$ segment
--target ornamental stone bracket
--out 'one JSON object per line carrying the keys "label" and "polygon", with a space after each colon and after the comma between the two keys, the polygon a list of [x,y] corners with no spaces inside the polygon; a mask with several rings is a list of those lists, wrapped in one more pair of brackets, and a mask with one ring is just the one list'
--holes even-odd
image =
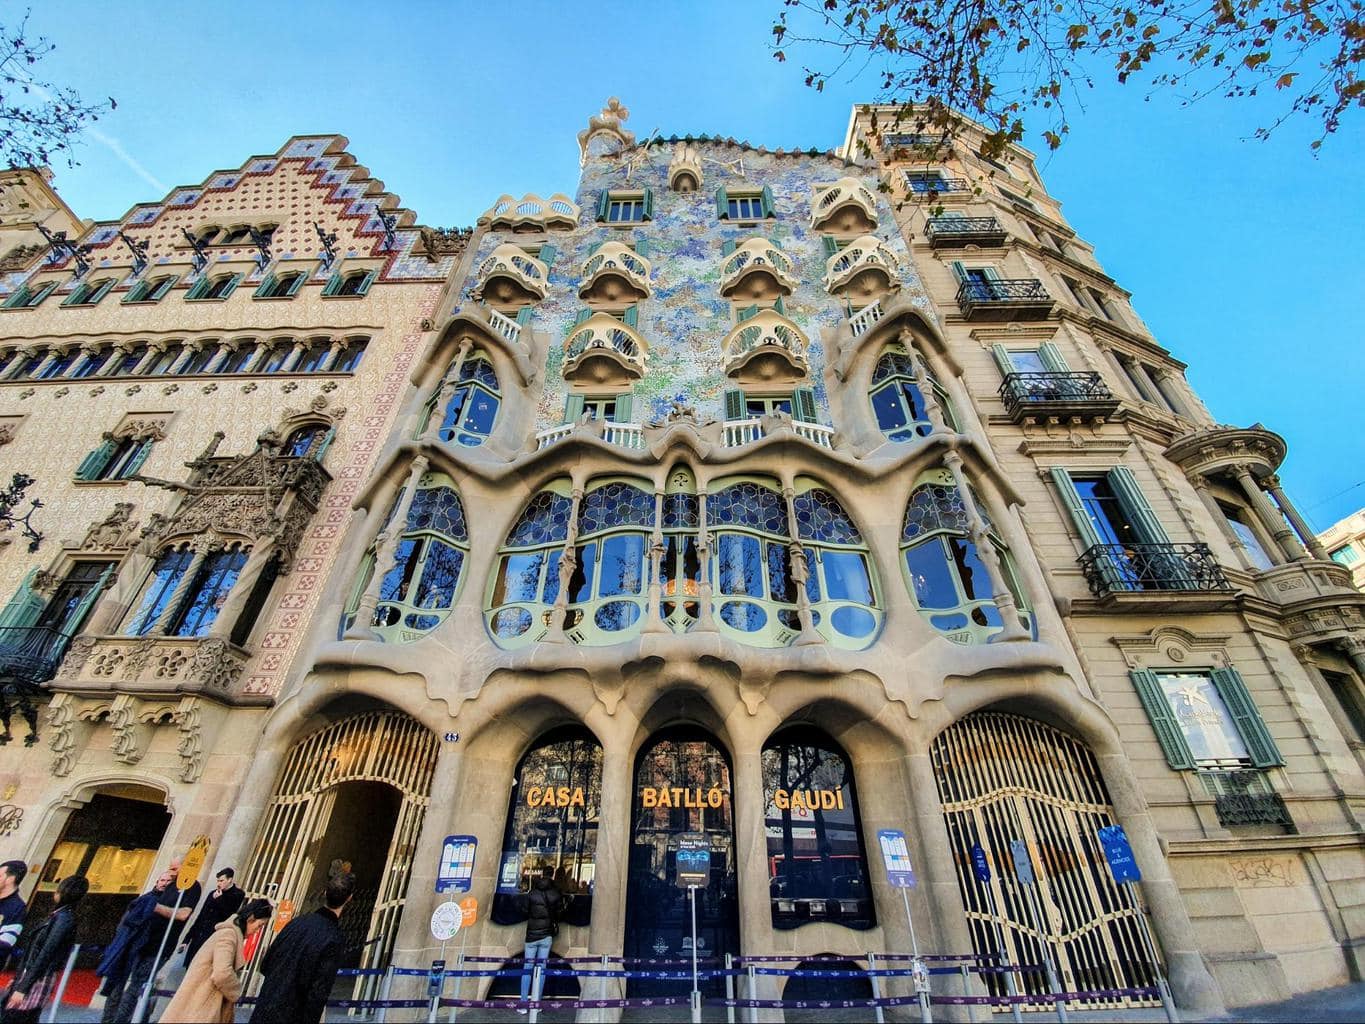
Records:
{"label": "ornamental stone bracket", "polygon": [[205,757],[203,712],[207,706],[202,698],[194,696],[168,700],[161,698],[146,699],[125,693],[109,699],[62,692],[55,694],[48,708],[49,745],[53,755],[50,768],[55,777],[68,777],[96,731],[107,725],[111,732],[110,750],[117,761],[128,766],[142,762],[159,729],[174,728],[180,735],[176,748],[179,760],[177,775],[181,782],[196,782],[203,773]]}
{"label": "ornamental stone bracket", "polygon": [[1350,569],[1330,561],[1284,563],[1255,575],[1255,587],[1262,597],[1288,610],[1293,610],[1300,605],[1313,604],[1323,598],[1342,609],[1353,605],[1357,610],[1365,606],[1365,595],[1353,586]]}
{"label": "ornamental stone bracket", "polygon": [[1357,592],[1357,599],[1350,603],[1343,603],[1340,597],[1335,595],[1314,601],[1307,601],[1284,616],[1282,621],[1289,634],[1289,642],[1296,646],[1335,645],[1349,651],[1352,647],[1365,652],[1365,596]]}
{"label": "ornamental stone bracket", "polygon": [[1275,472],[1286,455],[1287,448],[1284,439],[1256,423],[1253,427],[1241,428],[1223,425],[1198,430],[1179,437],[1165,450],[1165,456],[1180,466],[1188,477],[1205,476],[1234,467],[1246,467],[1257,477],[1264,478]]}
{"label": "ornamental stone bracket", "polygon": [[224,703],[237,703],[234,689],[251,654],[221,637],[119,636],[95,636],[83,635],[73,641],[56,677],[55,685],[64,691],[95,693],[115,691],[123,695],[128,691],[151,694],[199,694]]}

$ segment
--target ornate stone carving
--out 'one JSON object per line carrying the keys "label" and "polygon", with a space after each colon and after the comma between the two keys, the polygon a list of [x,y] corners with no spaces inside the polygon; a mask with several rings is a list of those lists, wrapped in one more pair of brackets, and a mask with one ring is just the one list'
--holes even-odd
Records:
{"label": "ornate stone carving", "polygon": [[244,663],[234,652],[228,641],[220,638],[206,638],[197,645],[190,668],[190,674],[201,682],[205,690],[226,694],[240,674]]}
{"label": "ornate stone carving", "polygon": [[176,749],[181,759],[180,777],[182,782],[192,783],[197,781],[202,773],[204,760],[204,753],[200,701],[196,698],[191,697],[183,699],[173,718],[182,737]]}
{"label": "ornate stone carving", "polygon": [[241,675],[247,655],[224,638],[218,637],[117,636],[101,637],[78,637],[58,677],[62,681],[86,681],[102,688],[115,689],[126,683],[134,683],[163,692],[202,692],[221,697],[228,694]]}
{"label": "ornate stone carving", "polygon": [[160,441],[165,439],[167,421],[165,417],[158,418],[132,419],[127,420],[114,431],[105,435],[106,439],[113,440],[131,439],[140,441],[145,440]]}
{"label": "ornate stone carving", "polygon": [[629,148],[635,144],[635,135],[623,127],[623,123],[629,118],[629,110],[615,97],[611,97],[600,113],[589,117],[588,127],[577,134],[582,156],[586,160],[587,148],[591,139],[600,135],[611,136],[618,140],[622,148]]}
{"label": "ornate stone carving", "polygon": [[419,227],[420,240],[416,249],[417,253],[425,255],[429,262],[434,263],[445,257],[460,257],[465,253],[473,233],[473,228],[439,228]]}
{"label": "ornate stone carving", "polygon": [[102,520],[91,523],[86,536],[79,546],[83,550],[95,550],[106,551],[125,550],[131,547],[139,524],[131,516],[134,504],[126,502],[115,503],[113,511]]}
{"label": "ornate stone carving", "polygon": [[44,243],[25,246],[20,245],[13,248],[0,259],[0,272],[10,272],[21,271],[27,268],[30,263],[48,247]]}
{"label": "ornate stone carving", "polygon": [[116,760],[126,764],[135,764],[140,761],[145,751],[142,741],[143,737],[137,718],[135,698],[127,694],[120,694],[110,703],[108,711],[108,719],[113,735],[112,751]]}
{"label": "ornate stone carving", "polygon": [[71,694],[59,693],[54,696],[47,709],[47,718],[49,726],[49,744],[53,752],[53,758],[50,767],[53,776],[62,777],[69,775],[74,765],[76,754],[75,728],[76,724],[75,699]]}

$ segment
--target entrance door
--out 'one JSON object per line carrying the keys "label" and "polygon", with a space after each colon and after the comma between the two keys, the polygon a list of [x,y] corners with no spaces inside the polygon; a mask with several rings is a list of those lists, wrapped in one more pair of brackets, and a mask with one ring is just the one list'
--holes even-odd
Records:
{"label": "entrance door", "polygon": [[[727,757],[708,735],[694,728],[669,730],[653,738],[637,758],[633,801],[625,953],[630,958],[690,959],[692,952],[688,892],[676,885],[675,870],[679,836],[690,833],[705,835],[710,843],[710,884],[697,892],[697,950],[701,958],[717,958],[740,951],[730,765]],[[680,982],[631,981],[628,988],[631,995],[679,994],[685,987]],[[724,984],[720,979],[701,985],[705,993],[718,994]]]}

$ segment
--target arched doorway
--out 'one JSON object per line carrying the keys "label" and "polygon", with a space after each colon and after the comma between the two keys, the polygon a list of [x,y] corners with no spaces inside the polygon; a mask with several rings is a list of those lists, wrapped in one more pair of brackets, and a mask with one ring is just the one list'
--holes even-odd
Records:
{"label": "arched doorway", "polygon": [[[1133,886],[1114,883],[1096,835],[1099,829],[1115,823],[1114,812],[1095,757],[1083,743],[1053,727],[1020,715],[992,711],[972,713],[942,732],[933,743],[932,757],[945,820],[954,849],[958,881],[977,953],[996,953],[1002,938],[1013,963],[1040,964],[1045,942],[1066,992],[1154,986],[1152,944]],[[1011,842],[1024,842],[1038,884],[1018,885]],[[993,871],[989,884],[979,883],[972,869],[971,847],[978,843],[988,852]],[[1044,992],[1041,975],[1023,975],[1026,991]],[[998,976],[987,976],[986,984],[1002,995],[1005,987]],[[1114,1005],[1112,1001],[1094,1000],[1076,1005]]]}
{"label": "arched doorway", "polygon": [[342,965],[368,967],[388,964],[406,896],[413,852],[427,804],[437,753],[437,741],[427,729],[407,715],[394,711],[370,711],[345,717],[299,741],[290,752],[256,839],[243,887],[279,901],[290,900],[295,917],[317,908],[330,871],[345,866],[357,877],[356,897],[341,922],[348,942]]}
{"label": "arched doorway", "polygon": [[[77,919],[76,940],[85,948],[107,945],[114,936],[122,914],[131,900],[148,888],[158,864],[158,853],[171,818],[163,792],[141,784],[128,783],[99,786],[84,804],[71,811],[47,859],[29,903],[28,922],[41,922],[52,908],[58,881],[75,874],[84,874],[91,884]],[[81,967],[92,966],[97,957],[90,953],[91,965],[82,956]]]}
{"label": "arched doorway", "polygon": [[[633,793],[625,952],[626,957],[684,959],[692,955],[688,892],[676,884],[676,856],[681,835],[704,834],[710,845],[710,883],[697,893],[697,953],[704,959],[740,952],[730,759],[709,734],[693,727],[677,727],[652,736],[637,757]],[[677,982],[630,981],[629,992],[634,995],[677,994]],[[721,980],[703,983],[703,991],[719,992]]]}

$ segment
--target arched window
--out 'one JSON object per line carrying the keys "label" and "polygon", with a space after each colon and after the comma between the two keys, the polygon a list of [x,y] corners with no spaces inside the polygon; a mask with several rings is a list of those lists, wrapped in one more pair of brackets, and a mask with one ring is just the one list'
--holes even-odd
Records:
{"label": "arched window", "polygon": [[[870,393],[871,404],[879,426],[890,441],[904,442],[927,436],[932,432],[932,424],[926,411],[924,398],[912,358],[900,344],[888,345],[874,368]],[[947,425],[953,430],[956,426],[946,394],[931,376],[930,382]]]}
{"label": "arched window", "polygon": [[747,643],[762,646],[785,646],[801,629],[797,608],[797,586],[791,575],[790,536],[785,498],[776,489],[754,480],[744,480],[722,487],[710,494],[707,501],[707,523],[712,536],[714,576],[713,585],[720,628]]}
{"label": "arched window", "polygon": [[816,628],[834,644],[861,648],[867,646],[875,635],[881,620],[869,566],[866,545],[858,529],[833,494],[809,481],[798,480],[794,502],[799,537],[803,544],[808,568],[807,591]]}
{"label": "arched window", "polygon": [[[442,442],[454,442],[471,447],[483,444],[492,430],[501,401],[497,377],[493,367],[485,355],[477,350],[468,355],[461,364],[456,384],[445,407],[437,435]],[[438,387],[426,407],[418,433],[419,437],[425,434],[440,398],[445,389],[444,383]]]}
{"label": "arched window", "polygon": [[617,643],[640,625],[646,605],[647,552],[654,521],[655,495],[625,481],[610,481],[587,491],[580,504],[578,523],[577,565],[569,581],[566,633],[578,642],[590,645]]}
{"label": "arched window", "polygon": [[200,245],[205,245],[215,244],[220,234],[220,229],[216,226],[208,226],[201,229],[198,234],[196,239]]}
{"label": "arched window", "polygon": [[237,225],[228,229],[214,244],[223,245],[240,244],[250,239],[251,230],[251,226],[247,225]]}
{"label": "arched window", "polygon": [[376,633],[387,642],[408,642],[433,629],[448,616],[457,592],[468,547],[468,533],[462,504],[450,478],[440,473],[428,473],[423,476],[409,509],[406,526],[398,544],[394,563],[380,583],[378,604],[373,625]]}
{"label": "arched window", "polygon": [[316,461],[320,461],[325,449],[326,441],[330,432],[328,427],[318,424],[308,424],[294,430],[287,438],[281,452],[283,456],[301,458],[311,455]]}
{"label": "arched window", "polygon": [[808,726],[786,729],[764,745],[760,760],[765,793],[767,849],[770,878],[770,901],[773,927],[791,930],[809,923],[828,922],[859,930],[874,927],[876,920],[858,810],[852,763],[844,752],[825,734]]}
{"label": "arched window", "polygon": [[[248,549],[237,543],[227,548],[211,551],[199,560],[187,545],[171,549],[162,554],[154,566],[124,630],[127,635],[142,636],[154,633],[184,637],[202,636],[208,633],[218,616],[248,557]],[[182,592],[181,588],[192,569],[193,577]],[[178,593],[178,603],[167,615]],[[164,619],[164,627],[157,627]]]}
{"label": "arched window", "polygon": [[[906,510],[901,539],[902,562],[910,591],[922,615],[937,629],[949,634],[949,639],[962,644],[985,643],[1003,628],[1003,621],[993,599],[991,578],[969,534],[969,518],[953,474],[945,470],[932,470],[920,475]],[[1014,578],[1007,551],[983,510],[982,515],[1009,587],[1014,596],[1026,629],[1034,624]]]}
{"label": "arched window", "polygon": [[660,566],[661,598],[661,617],[674,632],[686,632],[697,622],[700,612],[700,578],[701,562],[699,546],[700,508],[692,475],[684,470],[678,470],[672,474],[664,497],[662,530],[664,545]]}
{"label": "arched window", "polygon": [[490,588],[486,618],[489,630],[500,646],[507,648],[525,646],[542,636],[548,624],[549,612],[559,592],[559,566],[572,512],[569,481],[556,481],[532,499],[511,530],[500,554]]}

